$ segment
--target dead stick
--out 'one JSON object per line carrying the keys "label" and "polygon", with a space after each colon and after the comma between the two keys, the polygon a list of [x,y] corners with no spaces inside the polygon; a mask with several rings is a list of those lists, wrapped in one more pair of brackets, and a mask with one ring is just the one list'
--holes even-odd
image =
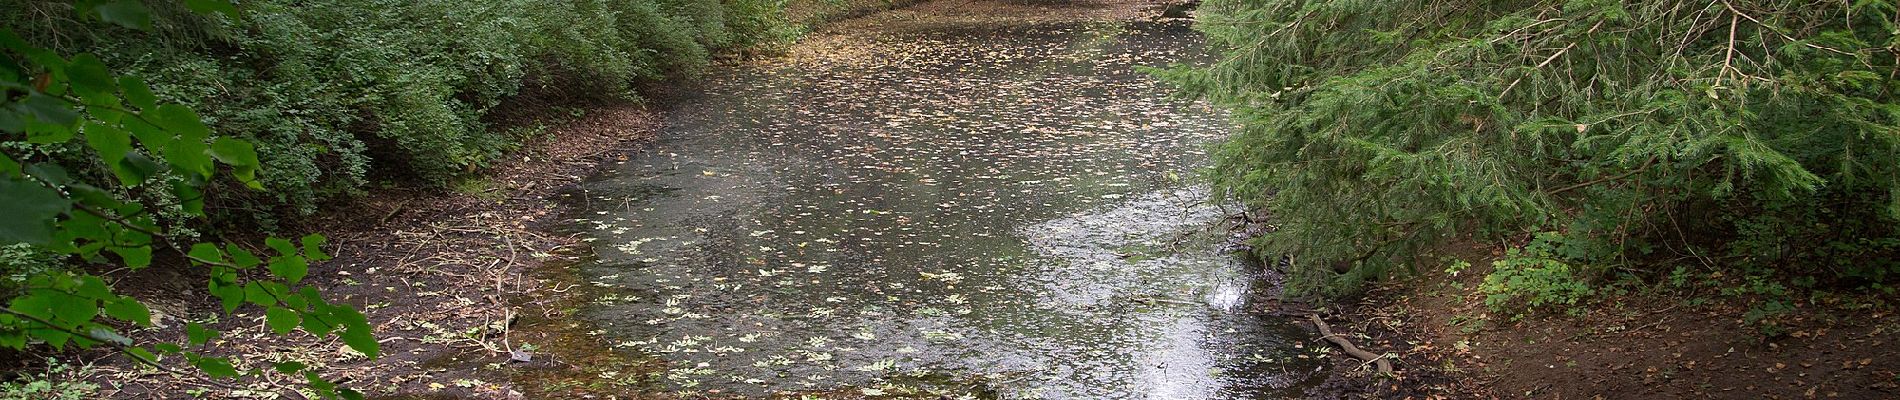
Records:
{"label": "dead stick", "polygon": [[1379,373],[1389,375],[1393,373],[1393,368],[1390,363],[1384,356],[1371,353],[1357,347],[1342,336],[1332,333],[1328,325],[1315,314],[1306,314],[1310,321],[1317,327],[1323,338],[1339,346],[1348,354],[1361,360],[1374,363]]}

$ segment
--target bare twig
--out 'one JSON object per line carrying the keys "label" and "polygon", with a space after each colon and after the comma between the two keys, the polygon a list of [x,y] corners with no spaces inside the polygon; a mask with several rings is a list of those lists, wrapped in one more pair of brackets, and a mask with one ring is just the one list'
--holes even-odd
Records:
{"label": "bare twig", "polygon": [[[1533,70],[1542,68],[1548,65],[1571,49],[1575,47],[1577,43],[1573,42],[1549,56],[1533,68]],[[1530,74],[1528,73],[1515,79],[1499,94],[1498,98],[1502,99],[1522,81],[1522,80]]]}

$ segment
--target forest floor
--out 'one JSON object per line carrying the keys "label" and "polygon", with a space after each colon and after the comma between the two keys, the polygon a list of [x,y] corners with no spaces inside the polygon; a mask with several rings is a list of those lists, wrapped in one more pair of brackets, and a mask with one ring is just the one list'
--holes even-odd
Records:
{"label": "forest floor", "polygon": [[[185,321],[179,315],[218,315],[217,304],[204,291],[197,276],[115,275],[128,294],[161,300],[154,306],[159,326],[132,334],[136,337],[183,338],[185,322],[201,322],[224,331],[205,349],[212,354],[239,354],[239,369],[265,367],[271,362],[294,360],[306,363],[332,380],[371,394],[420,393],[456,398],[522,398],[525,393],[510,382],[514,377],[545,373],[581,363],[608,366],[612,353],[572,346],[524,347],[523,343],[567,343],[586,330],[577,323],[551,323],[572,310],[557,264],[578,258],[566,250],[579,240],[554,232],[563,212],[562,189],[581,181],[599,165],[620,159],[652,137],[660,124],[657,112],[630,102],[588,106],[580,117],[557,117],[542,136],[484,174],[454,185],[452,190],[391,189],[341,205],[292,229],[329,234],[332,260],[312,268],[308,280],[334,301],[356,306],[368,316],[380,340],[382,357],[372,360],[349,350],[334,338],[320,339],[304,334],[272,335],[256,310],[242,310],[215,320]],[[231,386],[123,363],[102,363],[91,378],[102,384],[102,398],[176,398],[182,394],[218,398],[275,398],[301,383],[253,378]],[[171,271],[184,269],[152,268],[141,271]]]}
{"label": "forest floor", "polygon": [[[1808,399],[1813,398],[1867,399],[1900,397],[1900,325],[1891,296],[1861,292],[1843,294],[1815,291],[1791,296],[1794,310],[1751,321],[1750,312],[1764,298],[1746,289],[1741,278],[1708,272],[1672,283],[1615,282],[1601,284],[1595,297],[1569,312],[1534,314],[1512,322],[1513,316],[1497,315],[1485,306],[1485,295],[1477,290],[1492,261],[1502,256],[1503,246],[1466,243],[1418,259],[1446,262],[1418,266],[1419,272],[1377,285],[1356,301],[1336,304],[1332,319],[1335,330],[1357,333],[1360,348],[1398,356],[1397,379],[1368,385],[1354,396],[1385,398],[1619,399],[1636,398]],[[1472,268],[1453,274],[1443,270],[1454,258],[1472,263]],[[1359,360],[1341,360],[1342,367],[1360,368]]]}

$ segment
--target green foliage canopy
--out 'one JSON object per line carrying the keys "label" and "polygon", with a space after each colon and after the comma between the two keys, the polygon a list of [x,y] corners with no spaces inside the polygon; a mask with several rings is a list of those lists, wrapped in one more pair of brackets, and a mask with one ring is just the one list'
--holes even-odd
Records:
{"label": "green foliage canopy", "polygon": [[1192,93],[1233,109],[1243,129],[1218,149],[1211,174],[1220,193],[1271,211],[1279,229],[1261,238],[1262,248],[1294,255],[1294,289],[1334,293],[1347,291],[1455,235],[1472,234],[1482,239],[1513,238],[1541,230],[1562,231],[1572,254],[1595,264],[1630,263],[1663,252],[1727,248],[1736,263],[1803,261],[1784,268],[1800,274],[1851,264],[1831,275],[1878,280],[1895,271],[1895,222],[1900,220],[1900,79],[1900,14],[1891,0],[1832,2],[1752,0],[1693,1],[1209,0],[1196,24],[1224,55],[1210,66],[1174,68],[1160,73]]}
{"label": "green foliage canopy", "polygon": [[[210,191],[212,209],[247,212],[211,215],[247,224],[312,213],[323,202],[362,193],[376,179],[440,186],[494,161],[525,138],[495,127],[489,117],[509,99],[533,93],[542,101],[572,98],[631,97],[637,83],[692,76],[704,69],[715,51],[769,42],[788,33],[777,0],[511,0],[472,2],[437,0],[262,0],[241,2],[242,12],[220,18],[192,11],[200,2],[152,2],[150,14],[141,17],[49,18],[45,15],[70,15],[75,3],[55,0],[0,0],[0,7],[21,11],[0,17],[29,43],[61,55],[91,53],[117,73],[150,82],[152,96],[198,109],[213,132],[254,142],[259,156],[259,183],[271,191]],[[102,27],[95,21],[128,19],[150,30]],[[58,157],[66,148],[40,145],[30,150]]]}

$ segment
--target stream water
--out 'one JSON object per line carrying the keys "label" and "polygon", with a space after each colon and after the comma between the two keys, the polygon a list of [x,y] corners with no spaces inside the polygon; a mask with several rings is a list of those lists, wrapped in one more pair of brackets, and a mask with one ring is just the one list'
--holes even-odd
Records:
{"label": "stream water", "polygon": [[842,391],[868,395],[926,392],[958,397],[1114,399],[1278,398],[1295,395],[1324,377],[1306,333],[1250,307],[1263,298],[1258,270],[1221,251],[1223,212],[1204,204],[1205,189],[1191,182],[1205,145],[1229,129],[1223,116],[1203,106],[1168,100],[1166,88],[1135,69],[1201,58],[1196,34],[1182,22],[1069,23],[996,26],[929,24],[889,26],[829,55],[725,69],[676,105],[658,144],[587,183],[579,226],[600,256],[582,273],[607,293],[587,311],[617,348],[663,358],[665,390],[749,396],[776,393]]}

